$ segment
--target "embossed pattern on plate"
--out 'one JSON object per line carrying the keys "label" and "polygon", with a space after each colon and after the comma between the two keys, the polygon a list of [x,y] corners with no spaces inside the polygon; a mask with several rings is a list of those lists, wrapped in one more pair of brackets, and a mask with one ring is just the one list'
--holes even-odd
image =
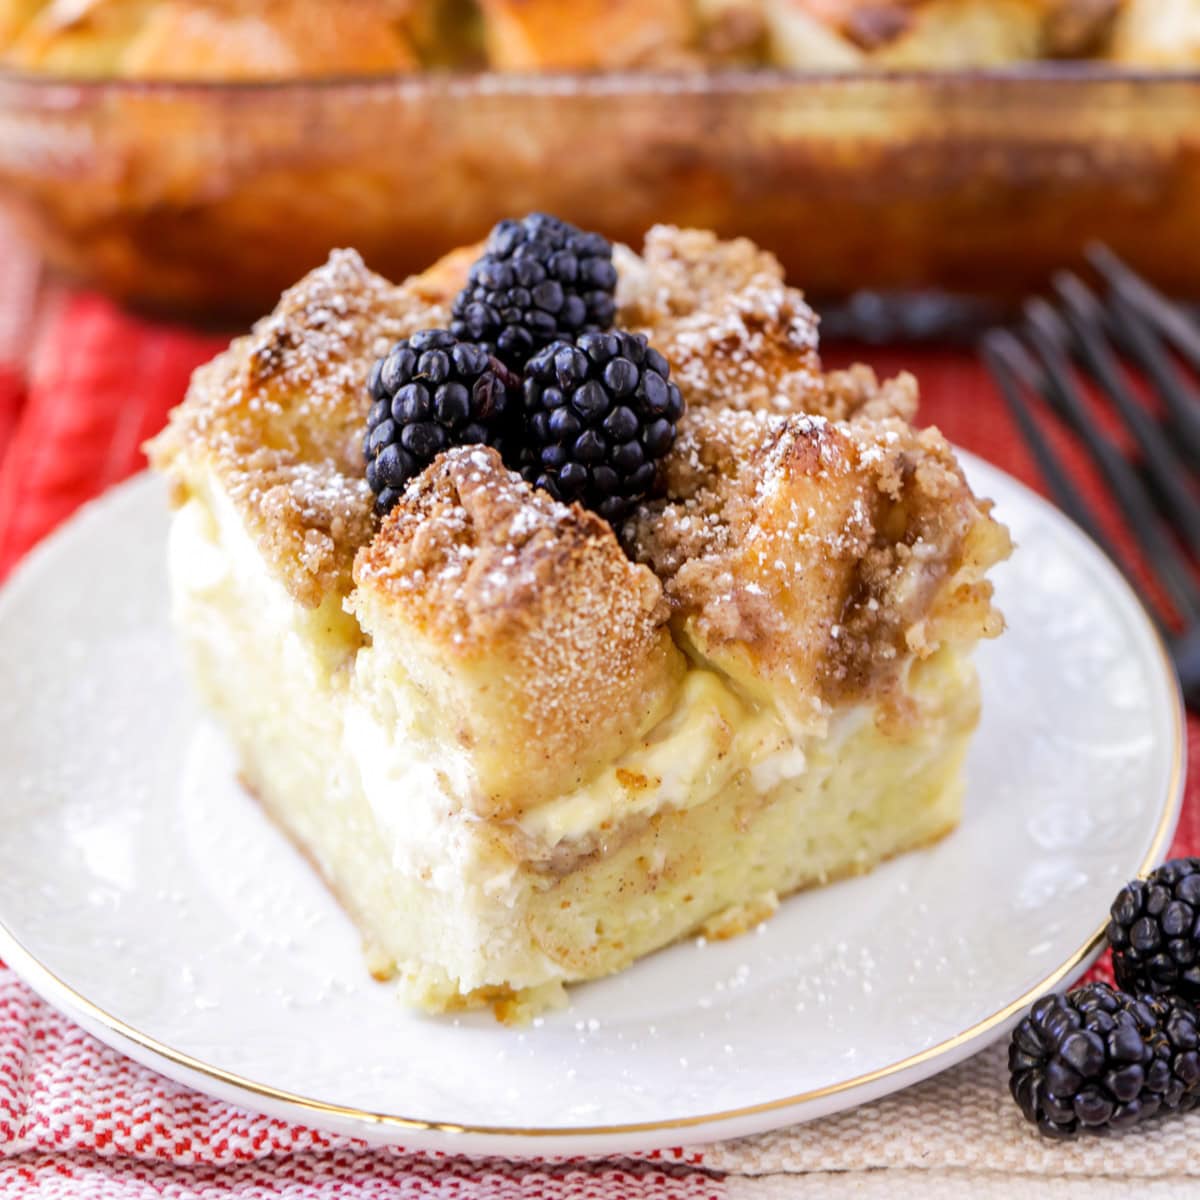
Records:
{"label": "embossed pattern on plate", "polygon": [[1113,892],[1166,846],[1180,799],[1182,742],[1178,695],[1156,637],[1126,585],[1097,551],[1054,510],[995,469],[964,456],[977,489],[994,497],[1020,548],[995,576],[1009,632],[979,650],[985,715],[971,754],[965,822],[948,840],[858,878],[792,898],[763,929],[727,943],[676,945],[616,977],[573,990],[571,1007],[524,1029],[506,1029],[482,1014],[435,1020],[409,1014],[365,972],[354,930],[307,866],[237,785],[228,747],[194,707],[175,652],[163,574],[165,502],[159,483],[139,478],[90,507],[39,550],[0,595],[0,954],[40,992],[99,1036],[168,1074],[248,1106],[368,1138],[463,1152],[598,1153],[730,1136],[810,1118],[880,1095],[952,1064],[1007,1028],[1026,993],[1083,970]]}

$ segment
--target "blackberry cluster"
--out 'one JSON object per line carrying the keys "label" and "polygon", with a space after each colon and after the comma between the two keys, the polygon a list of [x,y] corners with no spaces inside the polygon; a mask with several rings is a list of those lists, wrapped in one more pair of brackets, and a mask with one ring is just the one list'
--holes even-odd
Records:
{"label": "blackberry cluster", "polygon": [[610,243],[599,234],[582,231],[554,217],[534,213],[520,221],[503,221],[491,232],[484,255],[472,266],[466,286],[453,303],[451,331],[462,339],[484,344],[513,369],[519,370],[537,350],[558,338],[570,338],[589,330],[608,329],[614,320],[616,275]]}
{"label": "blackberry cluster", "polygon": [[1172,997],[1134,997],[1097,982],[1039,1000],[1014,1032],[1009,1051],[1011,1091],[1026,1118],[1048,1136],[1068,1137],[1083,1129],[1122,1129],[1162,1111],[1184,1111],[1196,1105],[1200,1086],[1200,1034],[1195,1013],[1185,1002]]}
{"label": "blackberry cluster", "polygon": [[1179,995],[1194,1004],[1200,1003],[1200,858],[1183,858],[1169,861],[1142,880],[1132,881],[1123,888],[1112,905],[1108,934],[1115,978],[1120,987],[1135,992]]}
{"label": "blackberry cluster", "polygon": [[526,479],[563,502],[577,500],[614,522],[624,518],[655,483],[659,461],[672,446],[683,403],[678,387],[669,381],[670,368],[664,356],[649,346],[644,336],[621,332],[584,333],[573,342],[554,341],[527,362],[524,384],[524,435],[520,468]]}
{"label": "blackberry cluster", "polygon": [[450,446],[477,443],[496,446],[509,466],[559,500],[582,502],[613,522],[621,519],[654,487],[659,462],[672,446],[684,403],[666,360],[639,335],[609,331],[616,313],[612,247],[607,240],[542,213],[498,224],[453,306],[450,330],[426,330],[400,342],[373,369],[368,384],[372,401],[364,443],[367,479],[376,496],[376,512],[385,514],[397,501],[406,483]]}
{"label": "blackberry cluster", "polygon": [[363,446],[368,483],[376,495],[376,511],[381,515],[392,509],[407,482],[431,463],[438,453],[452,446],[477,443],[501,445],[507,419],[517,406],[519,381],[481,345],[462,341],[446,330],[430,329],[397,342],[388,355],[375,363],[367,385],[372,399]]}

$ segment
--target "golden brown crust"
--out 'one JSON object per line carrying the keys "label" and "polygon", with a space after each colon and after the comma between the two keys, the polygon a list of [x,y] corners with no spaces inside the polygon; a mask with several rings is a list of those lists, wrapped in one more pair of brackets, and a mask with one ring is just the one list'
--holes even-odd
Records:
{"label": "golden brown crust", "polygon": [[412,69],[420,65],[412,39],[427,23],[425,4],[412,0],[264,0],[252,5],[236,0],[85,0],[81,3],[25,5],[21,27],[13,31],[10,61],[22,67],[80,76],[113,76],[142,79],[283,79],[347,73],[370,74]]}
{"label": "golden brown crust", "polygon": [[420,328],[445,323],[445,297],[437,291],[438,269],[420,281],[395,287],[368,271],[356,253],[342,250],[285,294],[275,312],[195,375],[186,402],[174,411],[168,429],[148,446],[151,462],[185,492],[210,469],[235,505],[270,567],[297,599],[314,608],[329,590],[348,591],[354,552],[372,536],[371,497],[362,474],[361,441],[368,401],[364,382],[372,362],[396,340]]}
{"label": "golden brown crust", "polygon": [[840,703],[893,684],[909,657],[930,655],[950,632],[961,638],[995,635],[1001,628],[983,572],[1009,552],[1008,537],[971,493],[948,445],[936,430],[916,431],[903,420],[863,418],[835,423],[819,416],[711,410],[689,414],[667,464],[667,500],[646,506],[625,529],[626,544],[664,580],[677,637],[751,695],[783,697],[797,718],[820,715],[819,702]]}
{"label": "golden brown crust", "polygon": [[877,67],[958,67],[1000,65],[1038,59],[1050,49],[1050,26],[1058,10],[1082,0],[762,0],[767,14],[769,53],[783,66],[855,69]]}
{"label": "golden brown crust", "polygon": [[915,418],[918,408],[918,388],[916,379],[906,371],[892,378],[880,382],[872,368],[863,364],[855,364],[848,368],[829,372],[823,377],[820,392],[808,398],[807,411],[823,416],[832,421],[857,420],[877,421],[895,419],[910,422]]}
{"label": "golden brown crust", "polygon": [[369,635],[421,687],[437,662],[439,683],[423,690],[470,700],[454,705],[463,749],[478,763],[482,793],[470,799],[481,815],[508,817],[586,780],[595,768],[610,761],[667,711],[684,667],[665,626],[668,612],[658,578],[626,557],[608,523],[577,505],[562,505],[506,469],[494,449],[474,446],[449,450],[411,484],[374,539],[356,558],[351,606]]}
{"label": "golden brown crust", "polygon": [[641,258],[624,249],[617,253],[619,324],[645,331],[672,365],[672,374],[690,408],[711,405],[801,412],[822,389],[817,343],[817,319],[797,289],[786,286],[778,259],[743,238],[722,241],[710,232],[657,225],[648,232]]}
{"label": "golden brown crust", "polygon": [[1119,14],[1135,5],[1140,0],[1051,0],[1044,33],[1044,48],[1046,53],[1055,57],[1090,57],[1103,56],[1111,47],[1115,21]]}
{"label": "golden brown crust", "polygon": [[1194,64],[1200,56],[1194,0],[590,0],[568,4],[555,0],[194,0],[0,0],[0,51],[17,67],[80,76],[149,79],[283,79],[338,75],[366,75],[442,66],[522,71],[652,68],[733,64],[842,69],[1000,65],[1047,57],[1098,57],[1164,67]]}
{"label": "golden brown crust", "polygon": [[[449,300],[461,287],[479,246],[461,248],[398,287],[369,272],[356,253],[342,250],[283,295],[275,312],[195,375],[187,400],[173,413],[168,429],[149,446],[152,463],[186,492],[189,478],[210,467],[250,529],[272,570],[300,602],[315,607],[330,590],[346,595],[354,554],[375,532],[361,461],[361,434],[369,401],[364,385],[371,363],[397,339],[423,327],[446,324]],[[779,262],[744,239],[723,242],[708,233],[663,226],[649,231],[644,259],[622,249],[616,256],[621,275],[619,324],[643,328],[671,361],[689,404],[818,411],[841,417],[862,407],[853,374],[820,375],[815,318],[796,289],[785,287]],[[903,383],[884,392],[906,416]]]}
{"label": "golden brown crust", "polygon": [[694,0],[694,10],[699,24],[698,35],[700,52],[704,61],[725,64],[751,65],[765,60],[767,28],[764,7],[760,0]]}
{"label": "golden brown crust", "polygon": [[546,621],[582,624],[580,632],[595,645],[574,642],[572,659],[582,672],[581,682],[600,671],[605,655],[612,652],[614,669],[620,665],[623,644],[630,643],[637,653],[667,619],[660,583],[651,572],[627,559],[607,522],[577,504],[563,505],[506,468],[494,448],[470,445],[447,451],[412,483],[373,539],[357,556],[353,577],[360,592],[370,590],[408,625],[444,645],[447,655],[471,656],[509,638],[521,638]]}
{"label": "golden brown crust", "polygon": [[[398,288],[369,273],[356,254],[341,252],[286,294],[274,314],[197,375],[188,398],[151,449],[152,460],[186,492],[214,475],[256,540],[268,567],[302,604],[350,594],[356,553],[354,609],[370,633],[405,630],[460,676],[485,714],[504,680],[527,715],[526,743],[540,747],[538,761],[491,762],[480,810],[512,813],[612,758],[673,691],[681,664],[665,625],[664,584],[673,633],[682,646],[766,701],[781,696],[799,718],[897,681],[905,661],[933,652],[942,641],[998,632],[984,571],[1008,552],[1007,538],[971,494],[949,448],[935,431],[913,431],[917,385],[907,374],[881,384],[866,366],[821,374],[814,317],[773,258],[742,239],[724,243],[705,233],[658,226],[648,235],[644,257],[619,248],[619,324],[643,328],[669,359],[690,405],[664,473],[666,497],[644,505],[622,534],[641,567],[632,567],[599,517],[555,503],[505,471],[494,452],[474,447],[445,456],[418,478],[378,533],[362,471],[361,446],[370,363],[398,338],[447,319],[447,305],[479,247],[460,250]],[[479,756],[488,736],[483,720],[463,735]]]}
{"label": "golden brown crust", "polygon": [[590,69],[677,65],[693,58],[690,51],[696,32],[690,0],[571,0],[481,0],[489,61],[500,70],[563,69]]}

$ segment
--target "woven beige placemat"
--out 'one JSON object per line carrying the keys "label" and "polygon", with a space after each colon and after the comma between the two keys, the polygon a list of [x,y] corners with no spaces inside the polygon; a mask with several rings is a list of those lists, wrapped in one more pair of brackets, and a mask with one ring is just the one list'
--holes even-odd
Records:
{"label": "woven beige placemat", "polygon": [[820,1173],[800,1176],[776,1175],[755,1178],[731,1177],[726,1181],[724,1195],[730,1200],[839,1200],[854,1196],[855,1200],[1169,1200],[1185,1200],[1200,1196],[1200,1184],[1190,1178],[1170,1177],[1147,1180],[1092,1179],[1077,1177],[1020,1176],[991,1172],[889,1170],[871,1173]]}
{"label": "woven beige placemat", "polygon": [[[1007,1089],[1006,1039],[974,1058],[929,1081],[876,1102],[833,1117],[703,1149],[705,1168],[744,1177],[795,1176],[831,1177],[848,1173],[888,1177],[896,1190],[867,1190],[852,1194],[888,1196],[936,1195],[919,1189],[968,1177],[993,1190],[956,1193],[972,1196],[1023,1194],[1032,1198],[1081,1195],[1149,1195],[1133,1181],[1170,1180],[1185,1187],[1182,1194],[1200,1196],[1200,1112],[1154,1120],[1118,1136],[1085,1136],[1069,1142],[1046,1139],[1023,1120]],[[1125,1190],[1046,1191],[1045,1180],[1072,1178],[1114,1182]],[[1013,1190],[1021,1177],[1026,1181],[1024,1192]]]}

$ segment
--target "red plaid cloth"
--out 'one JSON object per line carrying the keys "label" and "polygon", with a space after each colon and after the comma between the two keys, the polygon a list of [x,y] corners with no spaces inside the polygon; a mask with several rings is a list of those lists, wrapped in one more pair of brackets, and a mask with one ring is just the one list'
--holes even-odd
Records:
{"label": "red plaid cloth", "polygon": [[[705,1168],[703,1152],[669,1152],[643,1160],[564,1164],[471,1160],[379,1150],[238,1110],[173,1084],[95,1041],[40,1001],[0,966],[0,1190],[6,1195],[84,1198],[111,1195],[193,1197],[403,1196],[573,1198],[719,1198],[734,1191],[734,1181]],[[225,339],[133,318],[99,297],[52,290],[39,301],[36,321],[29,321],[33,272],[29,260],[0,236],[0,578],[37,541],[85,501],[144,466],[139,444],[162,425],[168,409],[182,399],[191,370],[221,348]],[[924,421],[938,424],[949,437],[1037,487],[1033,468],[973,354],[966,351],[877,351],[834,347],[825,356],[832,365],[863,356],[884,374],[913,369],[921,380]],[[1200,851],[1200,808],[1192,782],[1173,854]],[[1189,741],[1196,742],[1200,720],[1189,721]]]}

